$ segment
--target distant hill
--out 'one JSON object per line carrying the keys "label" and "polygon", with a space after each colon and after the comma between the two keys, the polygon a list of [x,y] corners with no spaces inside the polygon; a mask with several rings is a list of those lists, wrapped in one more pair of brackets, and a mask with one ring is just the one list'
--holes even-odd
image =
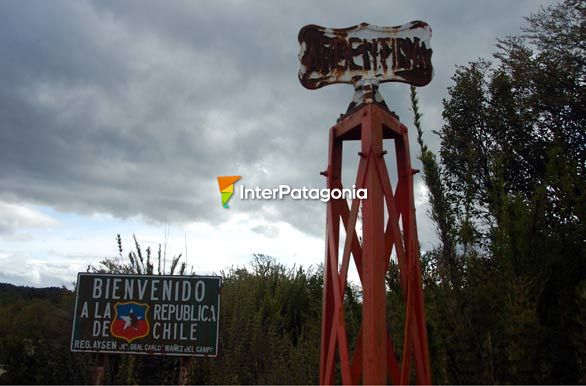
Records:
{"label": "distant hill", "polygon": [[65,288],[53,287],[38,288],[25,286],[18,286],[7,283],[0,283],[0,301],[22,299],[47,299],[51,301],[56,301],[62,297],[66,293],[71,293],[71,291]]}

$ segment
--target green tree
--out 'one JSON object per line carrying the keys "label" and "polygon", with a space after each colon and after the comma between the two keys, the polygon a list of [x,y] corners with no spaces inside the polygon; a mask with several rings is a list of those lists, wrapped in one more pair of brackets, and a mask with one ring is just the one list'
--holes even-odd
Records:
{"label": "green tree", "polygon": [[[439,345],[446,358],[456,358],[438,372],[449,382],[573,383],[579,381],[584,371],[580,353],[584,352],[583,341],[574,337],[583,335],[583,302],[579,295],[585,279],[586,266],[584,217],[586,210],[586,141],[584,108],[586,104],[584,60],[585,10],[582,2],[566,1],[529,17],[521,35],[500,40],[493,63],[481,60],[457,68],[448,97],[444,101],[444,125],[439,133],[441,140],[441,169],[420,139],[426,181],[432,198],[432,218],[437,222],[441,245],[428,256],[431,265],[437,267],[438,276],[426,291],[431,297],[432,332],[449,331],[451,321],[456,336],[447,333]],[[453,291],[447,293],[445,288],[432,291],[433,285],[450,281]],[[449,301],[442,298],[447,294],[454,295]]]}

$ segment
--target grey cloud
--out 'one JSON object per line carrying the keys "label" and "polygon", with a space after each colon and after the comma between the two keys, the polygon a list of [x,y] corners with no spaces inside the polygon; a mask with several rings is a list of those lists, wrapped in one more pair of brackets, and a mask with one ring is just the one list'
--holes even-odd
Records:
{"label": "grey cloud", "polygon": [[34,286],[54,286],[58,287],[65,286],[71,288],[73,284],[73,278],[86,263],[80,259],[66,259],[67,263],[60,258],[54,259],[58,261],[50,263],[33,259],[27,254],[15,252],[7,252],[0,250],[0,263],[3,268],[0,274],[0,282],[9,282],[17,285]]}
{"label": "grey cloud", "polygon": [[9,236],[13,238],[17,236],[21,238],[27,239],[28,235],[14,235],[15,232],[22,229],[41,228],[49,227],[56,224],[57,222],[49,217],[38,211],[29,207],[0,201],[0,236],[4,237]]}
{"label": "grey cloud", "polygon": [[[172,221],[221,221],[226,215],[220,205],[215,176],[238,173],[252,183],[268,187],[284,183],[298,186],[323,187],[325,182],[318,172],[326,167],[327,131],[345,109],[353,93],[350,85],[333,86],[313,92],[302,88],[297,80],[297,32],[302,25],[312,23],[342,28],[363,21],[381,25],[392,25],[416,19],[428,20],[434,31],[432,42],[436,75],[431,85],[419,90],[427,130],[441,127],[441,105],[454,65],[492,53],[495,37],[517,32],[521,16],[537,9],[538,3],[499,1],[487,3],[449,2],[372,2],[365,4],[269,2],[238,2],[228,5],[217,2],[172,1],[168,2],[44,2],[25,3],[14,1],[0,3],[0,45],[7,54],[0,58],[0,199],[27,201],[79,213],[107,212],[119,217],[142,215],[148,219],[161,220],[165,212]],[[313,235],[323,235],[323,203],[286,200],[279,202],[244,202],[234,205],[234,210],[257,212],[267,220],[283,220]],[[382,85],[383,96],[407,125],[411,122],[407,85]],[[412,138],[412,159],[418,167],[416,141]],[[436,149],[438,139],[426,132],[425,139]],[[346,156],[346,166],[354,165],[357,160]]]}
{"label": "grey cloud", "polygon": [[254,232],[265,236],[269,238],[275,238],[279,236],[279,230],[276,226],[272,225],[259,225],[252,228],[250,229]]}

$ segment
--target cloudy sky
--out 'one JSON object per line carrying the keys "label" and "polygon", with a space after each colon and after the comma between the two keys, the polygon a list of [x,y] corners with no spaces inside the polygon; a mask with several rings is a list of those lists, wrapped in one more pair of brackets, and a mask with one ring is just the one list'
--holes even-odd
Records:
{"label": "cloudy sky", "polygon": [[[268,254],[287,264],[315,265],[323,261],[324,204],[319,201],[231,201],[230,209],[221,208],[216,175],[241,175],[246,187],[287,185],[323,188],[326,182],[318,173],[325,168],[328,129],[349,104],[353,92],[351,85],[335,85],[313,91],[305,90],[298,81],[298,31],[303,25],[312,24],[341,28],[364,22],[388,27],[417,19],[427,21],[433,29],[432,46],[435,75],[431,84],[419,90],[426,131],[425,140],[437,150],[439,141],[430,131],[441,127],[441,105],[456,66],[481,57],[490,58],[497,38],[518,33],[523,17],[552,2],[543,0],[495,1],[381,1],[359,2],[325,1],[189,1],[0,1],[0,282],[37,286],[71,285],[76,273],[105,257],[117,255],[115,235],[121,233],[127,252],[134,233],[145,248],[165,242],[165,217],[168,229],[167,255],[186,254],[188,265],[202,275],[246,264],[254,252]],[[407,84],[386,84],[380,87],[384,98],[405,124],[411,125]],[[415,187],[420,240],[425,250],[436,244],[433,225],[427,219],[425,190],[419,178]],[[348,183],[357,158],[351,145],[345,155]],[[412,156],[419,154],[412,131]]]}

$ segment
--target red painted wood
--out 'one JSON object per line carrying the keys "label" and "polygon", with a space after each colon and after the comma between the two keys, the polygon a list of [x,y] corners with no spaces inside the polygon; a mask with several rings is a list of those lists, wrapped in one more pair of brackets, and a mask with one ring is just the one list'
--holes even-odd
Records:
{"label": "red painted wood", "polygon": [[[373,104],[367,104],[331,128],[327,170],[325,174],[328,188],[343,188],[341,181],[343,141],[361,140],[356,187],[368,189],[368,198],[359,202],[352,202],[350,207],[345,200],[332,200],[327,204],[326,237],[326,253],[324,263],[324,283],[320,371],[320,384],[332,384],[337,380],[335,371],[339,371],[343,383],[387,384],[408,383],[413,372],[417,383],[430,384],[431,380],[418,243],[413,192],[413,171],[411,167],[407,129],[390,113]],[[351,257],[355,261],[363,291],[362,324],[356,342],[348,342],[343,307],[348,271]],[[405,319],[402,326],[387,326],[385,280],[392,250],[398,260],[400,280],[404,294]],[[395,142],[396,164],[399,179],[394,189],[384,159],[383,138],[392,138]],[[403,352],[398,356],[389,333],[390,328],[403,330]],[[362,217],[362,243],[355,229],[360,205]],[[340,241],[340,224],[345,228],[346,239]],[[342,244],[343,248],[340,260],[339,249]],[[385,224],[385,213],[388,218]]]}

